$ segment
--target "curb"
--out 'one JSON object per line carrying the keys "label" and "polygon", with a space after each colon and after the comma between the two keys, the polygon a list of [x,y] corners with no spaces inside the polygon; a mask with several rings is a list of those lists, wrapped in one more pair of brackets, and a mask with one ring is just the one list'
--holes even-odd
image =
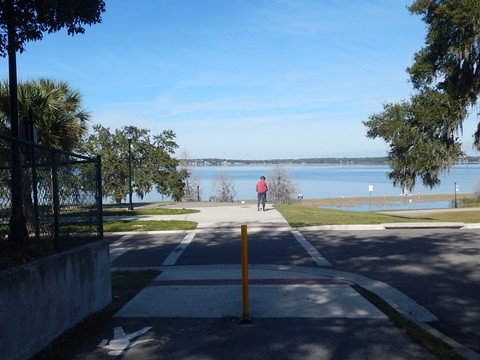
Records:
{"label": "curb", "polygon": [[457,222],[442,222],[424,223],[420,222],[416,223],[415,222],[411,223],[385,223],[381,225],[387,230],[392,229],[449,229],[460,229],[465,227],[465,223]]}
{"label": "curb", "polygon": [[320,230],[326,231],[331,230],[335,231],[342,230],[348,231],[353,230],[390,230],[413,229],[476,229],[480,228],[480,224],[468,224],[457,222],[433,222],[429,223],[423,222],[415,222],[411,223],[405,222],[407,223],[389,223],[365,225],[327,225],[309,226],[294,228],[299,231]]}
{"label": "curb", "polygon": [[445,335],[439,331],[427,324],[418,320],[414,317],[407,314],[402,315],[409,320],[414,323],[425,331],[449,345],[455,353],[461,356],[467,360],[480,360],[480,355],[475,352],[469,348],[459,343],[453,339]]}

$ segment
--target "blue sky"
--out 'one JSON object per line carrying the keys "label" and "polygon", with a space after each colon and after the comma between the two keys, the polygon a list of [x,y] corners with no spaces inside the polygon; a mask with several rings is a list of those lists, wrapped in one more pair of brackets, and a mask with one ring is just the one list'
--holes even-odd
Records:
{"label": "blue sky", "polygon": [[[28,43],[24,53],[18,55],[18,78],[24,80],[45,77],[66,81],[83,94],[83,105],[91,113],[91,121],[113,129],[131,125],[151,130],[152,135],[171,128],[176,134],[179,153],[187,151],[191,158],[212,157],[242,159],[256,159],[361,156],[384,156],[389,148],[380,140],[367,139],[362,121],[382,110],[382,104],[409,98],[412,91],[405,69],[411,65],[414,53],[424,44],[425,26],[419,17],[411,15],[406,8],[412,1],[370,0],[149,0],[106,0],[107,9],[101,24],[88,28],[85,34],[71,37],[64,31],[44,36],[43,41]],[[464,122],[464,149],[471,153],[471,139],[476,124],[473,118]],[[7,59],[0,59],[1,76],[7,78]]]}

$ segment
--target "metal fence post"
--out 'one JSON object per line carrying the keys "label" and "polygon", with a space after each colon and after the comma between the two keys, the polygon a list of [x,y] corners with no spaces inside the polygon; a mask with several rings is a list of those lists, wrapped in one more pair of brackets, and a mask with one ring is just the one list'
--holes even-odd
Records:
{"label": "metal fence post", "polygon": [[97,155],[96,165],[97,173],[96,171],[97,177],[96,176],[97,186],[97,197],[98,197],[97,201],[98,217],[97,216],[98,222],[98,231],[100,239],[103,239],[103,202],[102,179],[102,170],[101,155]]}
{"label": "metal fence post", "polygon": [[[89,157],[14,138],[0,133],[0,144],[6,143],[12,146],[16,144],[24,153],[20,169],[23,180],[22,204],[22,208],[12,199],[15,195],[11,190],[13,165],[6,160],[0,165],[0,207],[5,210],[0,214],[1,220],[6,223],[10,218],[9,228],[0,229],[0,241],[8,238],[21,244],[22,238],[18,236],[20,227],[15,223],[18,218],[16,211],[21,210],[20,215],[24,218],[23,225],[26,239],[35,236],[36,240],[50,239],[55,251],[60,251],[64,248],[62,240],[85,238],[86,241],[102,239],[104,235],[103,230],[103,202],[101,156]],[[71,247],[73,241],[65,245]]]}
{"label": "metal fence post", "polygon": [[56,251],[60,251],[60,244],[59,240],[60,236],[59,232],[59,220],[60,212],[59,195],[58,176],[58,172],[56,151],[52,151],[52,198],[53,206],[54,228],[54,240]]}

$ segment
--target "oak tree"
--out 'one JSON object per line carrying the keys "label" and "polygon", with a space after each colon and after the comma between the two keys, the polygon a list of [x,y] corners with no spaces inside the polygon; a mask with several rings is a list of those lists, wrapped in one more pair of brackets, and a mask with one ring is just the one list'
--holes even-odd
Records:
{"label": "oak tree", "polygon": [[451,167],[462,155],[461,145],[458,139],[458,134],[463,118],[459,109],[463,108],[460,102],[452,100],[446,93],[430,90],[426,90],[414,96],[408,101],[384,105],[383,112],[371,115],[368,121],[363,122],[368,127],[367,136],[373,138],[381,138],[389,144],[390,148],[386,159],[392,170],[387,176],[393,181],[393,185],[400,187],[405,191],[412,191],[416,184],[416,179],[420,178],[425,186],[432,187],[439,184],[439,177],[443,169]]}
{"label": "oak tree", "polygon": [[[420,15],[427,26],[427,34],[425,38],[425,46],[414,55],[414,62],[407,70],[415,91],[410,100],[391,104],[385,104],[383,112],[371,115],[364,125],[368,128],[367,137],[374,138],[382,138],[390,147],[388,162],[392,169],[388,176],[393,180],[394,185],[410,190],[415,186],[416,178],[420,177],[425,185],[432,187],[438,184],[441,171],[447,169],[462,156],[460,135],[463,130],[462,124],[477,101],[480,88],[480,2],[473,0],[416,0],[408,7],[412,14]],[[474,145],[480,149],[480,126],[474,135]]]}
{"label": "oak tree", "polygon": [[[113,132],[100,125],[94,125],[93,132],[86,140],[81,148],[81,152],[88,156],[102,155],[102,174],[103,196],[112,198],[116,203],[120,203],[129,193],[129,165],[131,165],[132,173],[132,190],[141,200],[148,193],[155,190],[160,194],[172,197],[176,201],[181,200],[188,172],[183,169],[177,169],[179,162],[173,155],[178,146],[175,141],[175,133],[170,130],[165,130],[159,135],[150,136],[150,130],[137,128],[133,126],[117,129]],[[132,135],[129,155],[129,147],[127,135],[130,131]]]}

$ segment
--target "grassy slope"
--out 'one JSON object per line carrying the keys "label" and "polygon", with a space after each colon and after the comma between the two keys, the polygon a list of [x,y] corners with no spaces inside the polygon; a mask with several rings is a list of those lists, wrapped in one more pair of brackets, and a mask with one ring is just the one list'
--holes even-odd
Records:
{"label": "grassy slope", "polygon": [[433,222],[438,221],[475,223],[480,221],[480,211],[472,209],[471,211],[455,211],[453,208],[451,212],[439,213],[431,213],[419,215],[406,215],[384,214],[373,212],[359,212],[328,209],[295,205],[276,205],[275,207],[285,218],[289,222],[291,226],[299,227],[303,226],[326,225],[363,224],[376,224],[402,222]]}

